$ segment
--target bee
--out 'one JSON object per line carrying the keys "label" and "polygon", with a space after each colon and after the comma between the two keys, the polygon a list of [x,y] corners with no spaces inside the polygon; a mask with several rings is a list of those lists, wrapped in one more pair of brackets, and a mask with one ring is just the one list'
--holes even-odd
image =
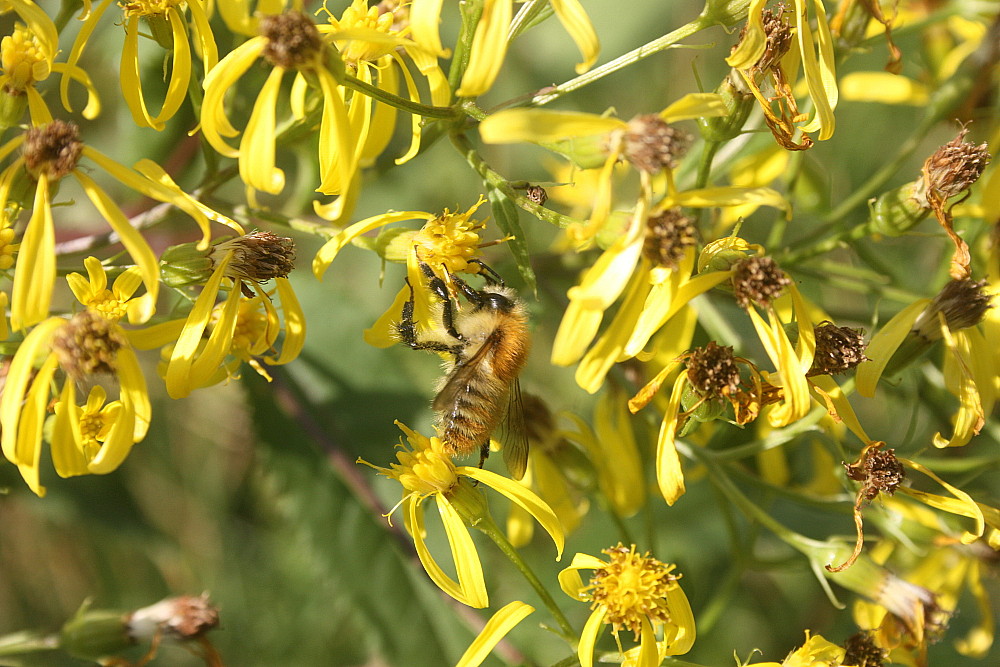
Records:
{"label": "bee", "polygon": [[447,277],[468,303],[465,308],[452,295],[444,280],[438,277],[427,264],[421,263],[421,269],[427,277],[430,290],[441,300],[440,321],[432,330],[418,336],[414,314],[414,292],[409,280],[410,296],[403,306],[401,319],[395,328],[399,339],[414,350],[429,350],[449,355],[432,407],[437,414],[437,425],[447,453],[462,457],[479,450],[481,468],[489,453],[490,436],[503,424],[503,457],[511,476],[521,480],[526,470],[528,449],[518,377],[529,353],[530,342],[524,305],[512,289],[506,287],[498,274],[481,262],[476,262],[484,271],[486,282],[481,290],[474,289],[459,277],[449,273]]}

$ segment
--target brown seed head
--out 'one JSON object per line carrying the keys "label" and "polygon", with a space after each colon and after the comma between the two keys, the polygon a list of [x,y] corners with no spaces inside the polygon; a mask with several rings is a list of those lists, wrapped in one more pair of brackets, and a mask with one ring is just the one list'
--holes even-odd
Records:
{"label": "brown seed head", "polygon": [[844,644],[846,652],[841,664],[859,667],[883,667],[888,652],[876,645],[873,631],[860,631],[847,639]]}
{"label": "brown seed head", "polygon": [[44,170],[51,180],[57,180],[68,174],[76,167],[84,145],[79,138],[79,129],[75,124],[59,120],[55,120],[45,125],[30,128],[26,133],[22,149],[26,167],[29,172],[36,175]]}
{"label": "brown seed head", "polygon": [[859,492],[859,497],[865,501],[870,502],[881,492],[892,496],[905,478],[905,470],[894,454],[894,449],[880,449],[886,443],[877,443],[866,449],[858,462],[851,464],[844,463],[847,476],[851,479],[862,483],[862,487]]}
{"label": "brown seed head", "polygon": [[772,258],[766,257],[751,256],[739,262],[736,266],[732,279],[732,283],[737,303],[742,308],[747,309],[752,302],[765,307],[781,295],[785,287],[791,284],[791,280],[778,266]]}
{"label": "brown seed head", "polygon": [[262,55],[273,65],[287,69],[300,69],[315,63],[323,47],[323,41],[313,21],[305,14],[295,11],[289,11],[282,14],[270,15],[262,17],[259,24],[259,33],[268,40]]}
{"label": "brown seed head", "polygon": [[777,65],[791,47],[793,38],[791,30],[785,17],[785,6],[779,2],[773,9],[765,9],[762,13],[762,18],[766,39],[765,50],[755,65],[756,70],[763,72]]}
{"label": "brown seed head", "polygon": [[816,346],[813,363],[808,375],[832,375],[846,372],[867,359],[864,353],[866,347],[863,330],[837,326],[830,322],[823,322],[814,329]]}
{"label": "brown seed head", "polygon": [[993,295],[985,290],[986,281],[950,280],[915,321],[912,330],[927,340],[932,341],[942,338],[938,314],[943,313],[950,331],[957,331],[974,326],[981,322],[987,311],[992,307],[991,302]]}
{"label": "brown seed head", "polygon": [[668,268],[676,268],[683,257],[686,248],[694,246],[697,242],[697,230],[693,219],[682,214],[680,208],[671,208],[647,219],[647,226],[643,249],[644,255],[656,266],[662,266]]}
{"label": "brown seed head", "polygon": [[684,155],[690,142],[690,137],[687,133],[672,127],[658,115],[654,114],[639,115],[628,122],[624,138],[625,143],[624,152],[625,159],[637,169],[652,174],[658,173],[665,168],[674,168],[676,161]]}
{"label": "brown seed head", "polygon": [[76,314],[57,331],[51,344],[52,350],[56,355],[61,368],[74,380],[79,381],[93,374],[115,375],[117,368],[117,352],[128,344],[120,329],[97,313],[88,309]]}
{"label": "brown seed head", "polygon": [[688,355],[686,363],[688,380],[693,388],[705,397],[714,398],[734,395],[738,391],[741,378],[732,347],[719,345],[711,340],[706,346],[692,350]]}
{"label": "brown seed head", "polygon": [[991,159],[987,143],[977,145],[963,140],[969,129],[964,127],[951,142],[941,147],[930,157],[925,162],[922,169],[924,189],[927,197],[942,201],[964,192],[979,179]]}
{"label": "brown seed head", "polygon": [[197,639],[219,625],[219,611],[206,594],[199,596],[181,596],[165,599],[153,605],[137,610],[130,615],[128,622],[130,636],[138,640],[148,640],[158,634],[164,634],[174,639],[182,641]]}
{"label": "brown seed head", "polygon": [[266,231],[259,231],[222,242],[215,246],[211,255],[213,262],[219,261],[231,250],[234,254],[226,272],[227,277],[258,283],[262,283],[277,277],[285,277],[292,271],[296,253],[294,241],[286,237],[282,237]]}

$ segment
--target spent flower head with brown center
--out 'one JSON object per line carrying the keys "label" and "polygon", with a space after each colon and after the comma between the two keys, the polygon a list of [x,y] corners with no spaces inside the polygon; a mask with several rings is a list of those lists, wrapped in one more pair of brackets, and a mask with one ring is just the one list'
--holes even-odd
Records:
{"label": "spent flower head with brown center", "polygon": [[954,139],[941,147],[925,161],[922,170],[922,187],[913,195],[931,207],[935,201],[940,202],[966,192],[980,177],[991,159],[989,148],[985,142],[979,145],[964,140],[969,131],[968,127],[963,127]]}
{"label": "spent flower head with brown center", "polygon": [[62,326],[51,342],[51,346],[58,359],[60,367],[72,378],[77,381],[83,380],[94,374],[114,375],[117,370],[117,353],[128,344],[120,329],[111,322],[93,310],[88,309],[80,312]]}
{"label": "spent flower head with brown center", "polygon": [[684,256],[686,249],[697,245],[697,230],[694,219],[683,214],[679,208],[671,208],[649,217],[646,222],[646,231],[643,243],[643,253],[655,266],[676,269]]}
{"label": "spent flower head with brown center", "polygon": [[986,291],[986,280],[974,281],[970,279],[952,280],[947,283],[918,317],[910,331],[928,341],[936,341],[942,337],[939,315],[943,315],[949,329],[953,332],[972,327],[980,323],[992,305],[993,294]]}
{"label": "spent flower head with brown center", "polygon": [[45,125],[31,127],[26,133],[22,149],[26,168],[34,176],[44,169],[49,178],[54,181],[60,179],[75,169],[84,148],[79,136],[79,130],[76,124],[59,120],[55,120]]}
{"label": "spent flower head with brown center", "polygon": [[844,373],[866,360],[865,352],[864,331],[860,329],[836,326],[832,322],[824,321],[814,328],[816,349],[809,375],[830,375]]}
{"label": "spent flower head with brown center", "polygon": [[[787,9],[783,3],[778,3],[772,8],[765,9],[762,14],[762,21],[767,44],[762,54],[753,67],[753,69],[762,73],[774,68],[789,51],[793,43],[793,34],[785,15]],[[746,26],[745,24],[740,36],[741,42],[746,32]]]}
{"label": "spent flower head with brown center", "polygon": [[737,303],[741,308],[748,309],[752,303],[766,307],[783,293],[785,288],[792,283],[791,279],[782,271],[775,260],[769,257],[752,256],[744,259],[736,265],[731,281]]}
{"label": "spent flower head with brown center", "polygon": [[233,256],[224,275],[235,279],[261,283],[279,277],[286,277],[293,270],[296,253],[295,243],[291,238],[279,236],[267,231],[258,231],[221,242],[214,247],[210,256],[213,262],[217,262],[227,253],[231,251]]}
{"label": "spent flower head with brown center", "polygon": [[687,377],[692,387],[704,397],[718,398],[734,395],[738,392],[741,378],[732,346],[721,346],[711,340],[706,346],[692,350],[687,357]]}
{"label": "spent flower head with brown center", "polygon": [[644,114],[635,117],[628,122],[624,132],[623,157],[638,170],[654,175],[665,169],[674,168],[681,157],[686,153],[690,140],[688,133],[673,127],[658,114]]}
{"label": "spent flower head with brown center", "polygon": [[883,667],[888,652],[876,644],[872,632],[863,630],[851,636],[844,642],[845,653],[843,664],[859,667]]}
{"label": "spent flower head with brown center", "polygon": [[297,69],[314,64],[324,46],[322,38],[313,21],[306,15],[297,11],[289,11],[282,14],[268,15],[260,18],[259,29],[260,35],[266,38],[267,42],[263,49],[262,55],[273,65],[287,69]]}

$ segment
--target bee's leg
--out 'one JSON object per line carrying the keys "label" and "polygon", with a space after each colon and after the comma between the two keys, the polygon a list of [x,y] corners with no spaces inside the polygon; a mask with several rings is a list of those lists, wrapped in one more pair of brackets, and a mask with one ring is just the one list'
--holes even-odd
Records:
{"label": "bee's leg", "polygon": [[478,308],[483,305],[483,293],[472,288],[462,279],[452,274],[452,281],[455,283],[471,304]]}
{"label": "bee's leg", "polygon": [[481,470],[483,468],[486,461],[489,455],[490,451],[490,441],[488,438],[481,446],[480,454],[480,458],[478,466]]}
{"label": "bee's leg", "polygon": [[394,326],[400,339],[412,349],[419,350],[429,349],[438,352],[448,352],[456,355],[462,348],[461,344],[455,346],[437,341],[421,341],[417,334],[414,316],[414,309],[415,299],[413,287],[407,278],[406,283],[410,290],[409,297],[403,306],[401,320]]}
{"label": "bee's leg", "polygon": [[[465,342],[465,337],[460,334],[455,327],[454,322],[454,308],[451,296],[444,281],[435,274],[429,265],[421,262],[420,266],[428,281],[428,285],[431,291],[442,300],[442,324],[449,335],[459,341]],[[455,276],[451,276],[453,280],[458,280]]]}
{"label": "bee's leg", "polygon": [[484,277],[488,285],[498,285],[503,286],[505,285],[503,280],[497,272],[480,259],[472,259],[467,261],[477,265],[485,272]]}

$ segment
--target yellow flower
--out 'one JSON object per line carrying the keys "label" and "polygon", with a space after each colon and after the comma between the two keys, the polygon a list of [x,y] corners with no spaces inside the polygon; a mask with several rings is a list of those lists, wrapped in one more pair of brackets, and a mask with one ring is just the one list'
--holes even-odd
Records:
{"label": "yellow flower", "polygon": [[[507,47],[512,14],[513,0],[484,0],[482,14],[476,29],[470,50],[468,64],[456,94],[461,97],[475,97],[483,94],[490,89],[502,66]],[[575,67],[578,74],[585,72],[596,62],[600,46],[597,36],[587,14],[577,0],[550,0],[550,6],[581,52],[584,60]],[[415,0],[413,14],[419,16],[420,34],[425,35],[428,42],[432,42],[437,30],[429,28],[440,14],[440,0]]]}
{"label": "yellow flower", "polygon": [[[574,599],[591,603],[592,612],[581,634],[578,655],[582,667],[592,667],[594,649],[602,624],[610,624],[621,654],[620,630],[633,631],[635,641],[641,642],[636,665],[659,665],[659,649],[655,634],[662,628],[663,655],[681,655],[690,650],[695,640],[695,623],[688,599],[678,583],[680,576],[672,573],[676,565],[663,563],[646,554],[637,554],[635,544],[629,548],[619,545],[602,551],[608,558],[608,562],[587,554],[577,553],[569,567],[559,573],[561,590]],[[589,583],[585,585],[579,574],[580,569],[590,569],[594,571]]]}
{"label": "yellow flower", "polygon": [[[413,63],[426,80],[432,105],[448,106],[451,94],[447,79],[437,62],[438,57],[444,54],[440,49],[433,51],[409,38],[410,28],[406,20],[407,8],[402,9],[403,21],[393,12],[377,7],[368,7],[368,0],[354,0],[337,20],[324,4],[323,10],[329,15],[329,24],[318,26],[320,33],[337,48],[347,68],[365,84],[373,84],[386,93],[398,96],[401,73],[409,100],[420,103],[419,89],[403,56]],[[350,101],[348,115],[352,125],[352,134],[357,137],[355,161],[358,166],[369,166],[387,146],[393,135],[397,112],[396,108],[362,94],[354,93]],[[422,117],[411,113],[411,143],[407,152],[394,162],[403,164],[418,153],[420,145]],[[331,180],[317,190],[326,194],[334,194],[343,186]]]}
{"label": "yellow flower", "polygon": [[819,635],[810,635],[809,630],[805,630],[806,640],[804,644],[790,653],[781,663],[775,662],[749,663],[757,667],[842,667],[845,654],[845,649],[830,642]]}
{"label": "yellow flower", "polygon": [[[144,438],[150,419],[150,405],[144,378],[124,332],[118,325],[89,308],[70,318],[54,317],[45,320],[32,329],[21,343],[10,364],[0,405],[0,421],[3,452],[6,458],[17,466],[29,487],[41,497],[46,492],[40,481],[40,461],[46,413],[52,396],[57,397],[51,440],[52,459],[57,473],[63,477],[85,474],[105,474],[114,470],[125,460],[133,444]],[[83,409],[77,406],[76,385],[84,379],[103,381],[118,388],[119,399],[106,405],[105,389],[94,386]],[[61,389],[56,382],[57,371],[62,371]]]}
{"label": "yellow flower", "polygon": [[493,615],[457,663],[455,667],[478,667],[486,658],[503,637],[521,621],[533,612],[534,608],[522,602],[516,601],[504,606]]}
{"label": "yellow flower", "polygon": [[[210,9],[217,2],[217,11],[229,30],[235,33],[247,36],[252,36],[258,33],[260,17],[281,13],[290,5],[293,10],[302,11],[302,0],[237,0],[208,0],[207,5]],[[213,13],[208,10],[209,16]]]}
{"label": "yellow flower", "polygon": [[[467,526],[497,530],[490,517],[485,498],[475,483],[491,488],[529,512],[551,536],[557,547],[557,559],[561,557],[564,541],[563,531],[556,516],[544,502],[519,483],[478,467],[456,466],[445,450],[444,443],[436,436],[428,438],[397,422],[406,437],[409,447],[401,442],[397,454],[398,463],[386,468],[375,466],[359,460],[384,475],[398,481],[403,486],[404,494],[398,506],[402,508],[406,527],[413,539],[420,560],[433,582],[454,599],[473,607],[482,608],[488,605],[488,597],[479,556]],[[422,502],[430,497],[434,498],[443,522],[455,563],[458,581],[449,577],[433,558],[425,542],[426,532]]]}
{"label": "yellow flower", "polygon": [[[22,330],[47,318],[56,276],[55,234],[52,197],[59,180],[72,174],[96,209],[118,235],[123,246],[139,268],[146,293],[130,306],[132,322],[145,322],[153,314],[159,289],[159,270],[156,257],[143,236],[132,226],[119,207],[78,162],[85,157],[130,189],[156,200],[172,204],[192,217],[203,231],[203,243],[207,245],[209,234],[209,210],[178,189],[162,172],[148,169],[147,161],[139,162],[135,170],[127,168],[81,142],[75,124],[56,121],[30,130],[0,147],[0,161],[22,146],[22,154],[11,162],[0,174],[0,208],[20,209],[21,203],[10,199],[12,191],[17,192],[19,184],[27,180],[33,188],[32,212],[22,237],[15,270],[11,309],[11,325],[16,330]],[[212,219],[223,217],[213,213]]]}
{"label": "yellow flower", "polygon": [[[208,18],[202,2],[198,0],[132,0],[121,5],[125,35],[120,64],[120,79],[122,94],[135,122],[139,126],[162,130],[166,122],[174,116],[186,98],[192,75],[191,39],[195,40],[195,51],[203,61],[205,73],[212,70],[218,60],[217,49]],[[171,75],[160,111],[153,116],[147,106],[140,77],[139,44],[140,20],[150,29],[153,39],[171,54]],[[68,59],[68,67],[76,67],[91,36],[113,0],[104,0],[82,18],[83,23],[71,49]],[[64,74],[60,90],[64,105],[69,109],[68,90],[69,77]]]}
{"label": "yellow flower", "polygon": [[[297,359],[305,340],[305,319],[297,298],[286,276],[292,269],[295,249],[290,240],[265,232],[259,232],[219,243],[212,252],[213,269],[186,320],[165,323],[145,334],[137,344],[146,349],[161,343],[163,337],[176,334],[164,375],[168,394],[175,399],[186,396],[195,389],[211,385],[236,375],[241,363],[246,362],[269,381],[269,376],[261,364],[281,365]],[[259,284],[273,279],[284,317],[280,316],[270,296]],[[228,297],[216,308],[216,302],[224,284],[228,282]],[[279,354],[272,354],[282,331],[284,335]],[[257,295],[250,297],[244,295],[244,290]]]}
{"label": "yellow flower", "polygon": [[[262,18],[259,25],[260,34],[244,43],[225,56],[204,79],[205,95],[201,109],[201,128],[206,141],[222,155],[239,159],[240,174],[251,196],[256,189],[275,195],[283,190],[285,182],[284,172],[275,165],[276,106],[284,75],[291,70],[296,73],[292,88],[292,112],[298,120],[305,117],[305,96],[308,85],[318,88],[323,99],[320,126],[320,192],[332,193],[333,183],[341,187],[337,205],[323,209],[330,219],[338,219],[349,212],[353,194],[347,189],[354,176],[356,165],[356,147],[361,139],[353,134],[344,99],[345,91],[338,83],[343,74],[343,65],[335,51],[327,46],[312,20],[300,12],[291,11]],[[225,95],[261,56],[273,67],[255,101],[238,149],[225,140],[240,134],[227,117]]]}
{"label": "yellow flower", "polygon": [[[812,1],[817,26],[815,32],[809,26],[808,0],[794,0],[794,37],[782,12],[765,9],[766,0],[751,0],[747,23],[739,44],[727,59],[727,63],[739,72],[747,86],[761,104],[767,122],[779,144],[790,150],[808,149],[813,142],[806,133],[818,131],[820,141],[832,137],[835,125],[834,112],[838,98],[832,36],[826,18],[826,11],[821,0]],[[807,91],[814,107],[814,115],[805,124],[799,125],[807,116],[800,113],[791,87],[795,79],[800,61],[803,66]],[[770,98],[761,91],[760,84],[768,76],[773,81],[774,97]],[[779,100],[779,112],[774,112],[771,99]],[[792,38],[797,43],[797,50],[790,49]],[[802,133],[796,142],[797,131]]]}

